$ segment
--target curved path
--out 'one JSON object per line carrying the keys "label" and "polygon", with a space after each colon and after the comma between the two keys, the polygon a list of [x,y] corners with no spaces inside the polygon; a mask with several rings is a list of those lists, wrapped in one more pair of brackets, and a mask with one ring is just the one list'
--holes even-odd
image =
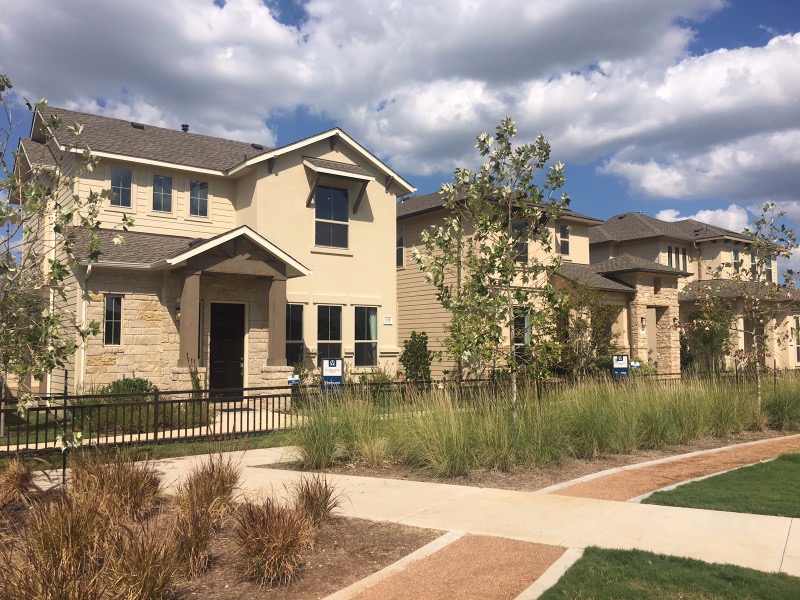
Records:
{"label": "curved path", "polygon": [[[664,459],[616,470],[539,492],[523,492],[425,482],[346,476],[330,476],[347,499],[339,512],[348,516],[470,534],[405,569],[417,584],[413,596],[418,599],[445,597],[424,574],[445,573],[451,580],[448,590],[458,583],[483,581],[496,588],[507,555],[518,553],[528,558],[527,579],[532,582],[541,571],[537,556],[546,556],[545,562],[555,560],[564,548],[575,549],[590,546],[623,549],[637,549],[800,576],[800,519],[648,505],[619,501],[650,491],[674,483],[681,467],[691,475],[687,479],[729,469],[800,448],[800,435]],[[284,495],[288,484],[302,476],[300,472],[272,469],[268,465],[290,460],[295,451],[286,448],[249,451],[241,454],[245,492]],[[167,482],[176,483],[185,475],[198,456],[156,461]],[[390,588],[384,588],[383,595],[373,596],[369,589],[333,597],[338,598],[391,598]],[[498,594],[462,597],[514,598],[518,587]],[[449,575],[436,561],[461,565]],[[555,547],[552,551],[532,544]],[[601,489],[619,490],[612,494]],[[472,563],[464,558],[473,555]]]}

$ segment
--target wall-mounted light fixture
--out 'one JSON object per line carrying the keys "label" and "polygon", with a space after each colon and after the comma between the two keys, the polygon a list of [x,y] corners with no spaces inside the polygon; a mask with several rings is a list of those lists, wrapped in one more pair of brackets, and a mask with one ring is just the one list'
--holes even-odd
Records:
{"label": "wall-mounted light fixture", "polygon": [[647,324],[646,317],[642,316],[640,319],[641,327],[643,330],[645,329]]}
{"label": "wall-mounted light fixture", "polygon": [[674,318],[673,319],[673,328],[678,329],[680,328],[680,323],[678,318],[676,317]]}
{"label": "wall-mounted light fixture", "polygon": [[181,315],[180,303],[180,299],[176,299],[175,310],[175,317],[176,321],[180,321]]}

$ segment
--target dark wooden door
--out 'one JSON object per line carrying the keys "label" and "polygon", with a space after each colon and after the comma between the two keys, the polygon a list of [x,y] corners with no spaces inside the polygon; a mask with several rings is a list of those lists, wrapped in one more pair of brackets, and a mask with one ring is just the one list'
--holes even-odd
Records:
{"label": "dark wooden door", "polygon": [[210,376],[209,383],[211,389],[243,388],[245,318],[245,306],[241,304],[217,304],[211,303],[210,340],[209,348],[210,354]]}

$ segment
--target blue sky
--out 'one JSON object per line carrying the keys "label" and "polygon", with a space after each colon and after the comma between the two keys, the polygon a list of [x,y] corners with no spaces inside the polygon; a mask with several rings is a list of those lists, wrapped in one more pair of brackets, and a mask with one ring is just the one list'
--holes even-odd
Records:
{"label": "blue sky", "polygon": [[766,200],[777,202],[797,228],[800,217],[800,7],[788,0],[559,0],[348,0],[227,0],[148,0],[94,3],[77,0],[0,0],[0,72],[9,73],[19,93],[69,108],[170,127],[189,122],[191,131],[280,146],[338,124],[424,193],[435,191],[457,166],[475,166],[474,137],[508,115],[517,120],[522,142],[542,132],[553,145],[553,158],[566,163],[567,189],[574,209],[603,219],[630,209],[665,218],[695,217],[740,230]]}

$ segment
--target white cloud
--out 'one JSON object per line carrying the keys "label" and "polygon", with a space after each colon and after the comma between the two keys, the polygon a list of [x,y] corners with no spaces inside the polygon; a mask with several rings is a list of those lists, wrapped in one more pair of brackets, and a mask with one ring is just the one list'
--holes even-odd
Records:
{"label": "white cloud", "polygon": [[270,117],[301,107],[335,121],[405,175],[451,172],[456,165],[474,160],[474,136],[510,114],[530,138],[542,130],[552,143],[555,158],[570,162],[604,159],[603,173],[623,178],[636,192],[653,197],[688,198],[718,196],[740,201],[772,199],[788,202],[797,198],[800,168],[800,35],[776,36],[764,47],[721,50],[693,57],[687,50],[696,35],[690,24],[724,8],[724,0],[674,0],[670,2],[551,0],[381,0],[310,0],[304,5],[308,17],[295,26],[282,23],[276,10],[260,0],[229,0],[221,9],[208,0],[141,0],[135,3],[28,0],[21,2],[4,2],[0,34],[0,71],[8,72],[24,94],[48,97],[53,104],[172,127],[189,122],[192,131],[269,144],[284,143],[269,127]]}
{"label": "white cloud", "polygon": [[752,222],[751,211],[738,205],[732,204],[725,209],[707,210],[701,210],[691,215],[681,215],[679,210],[673,209],[667,209],[659,211],[655,216],[659,219],[667,221],[675,221],[683,219],[693,219],[701,222],[720,227],[736,232],[741,232]]}

